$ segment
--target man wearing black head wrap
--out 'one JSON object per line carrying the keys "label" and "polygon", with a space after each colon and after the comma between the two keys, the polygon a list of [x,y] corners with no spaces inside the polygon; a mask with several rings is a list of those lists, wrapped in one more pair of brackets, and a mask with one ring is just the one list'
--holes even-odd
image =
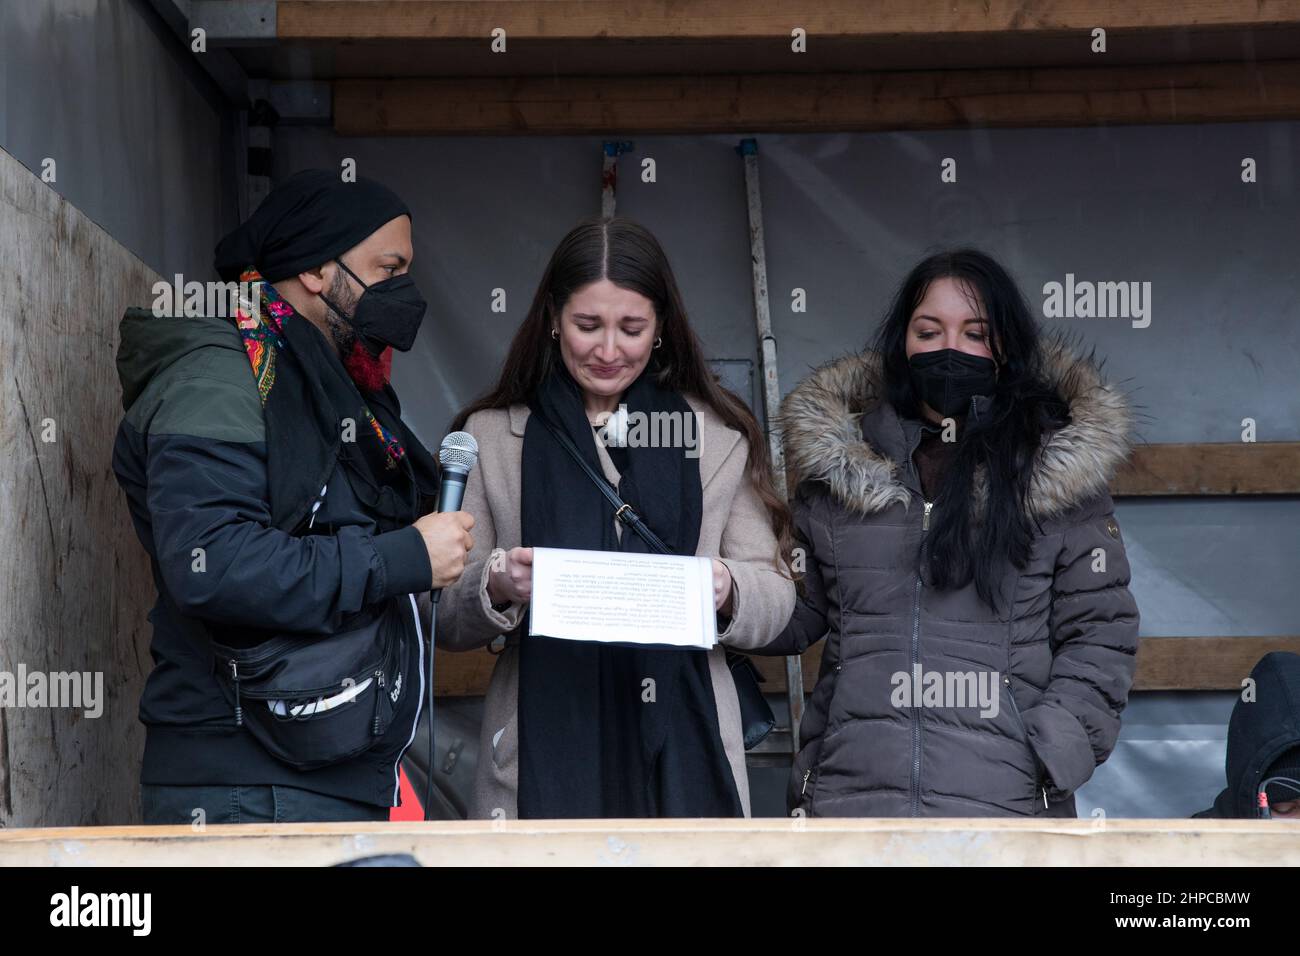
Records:
{"label": "man wearing black head wrap", "polygon": [[433,515],[439,479],[433,458],[405,425],[386,371],[391,351],[412,346],[426,307],[408,273],[412,257],[410,212],[398,197],[374,181],[342,182],[335,173],[307,170],[284,181],[215,251],[220,278],[248,284],[236,316],[184,318],[131,309],[122,320],[118,367],[126,413],[114,448],[114,468],[153,568],[159,597],[152,614],[154,666],[139,706],[147,737],[141,778],[144,819],[159,823],[220,822],[383,819],[398,801],[398,766],[418,723],[426,680],[423,630],[414,595],[455,582],[472,544],[468,514]]}
{"label": "man wearing black head wrap", "polygon": [[224,281],[236,281],[250,266],[304,317],[325,332],[361,389],[375,392],[387,381],[387,359],[393,346],[405,352],[412,346],[426,307],[407,271],[412,257],[410,211],[387,187],[363,177],[347,184],[326,170],[307,170],[294,175],[270,194],[250,219],[223,239],[216,248],[216,269]]}

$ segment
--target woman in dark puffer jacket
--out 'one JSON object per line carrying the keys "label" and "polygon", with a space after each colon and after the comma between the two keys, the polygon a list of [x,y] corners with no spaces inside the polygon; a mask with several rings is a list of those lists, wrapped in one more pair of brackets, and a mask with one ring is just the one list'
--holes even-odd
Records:
{"label": "woman in dark puffer jacket", "polygon": [[1091,357],[1076,356],[1057,338],[1042,338],[1021,294],[1002,267],[981,252],[962,250],[928,258],[905,279],[871,350],[835,361],[817,370],[787,396],[780,415],[788,462],[798,482],[794,511],[804,553],[802,596],[783,635],[759,654],[796,654],[826,636],[819,677],[803,720],[787,803],[815,816],[1076,816],[1073,793],[1111,753],[1134,674],[1139,612],[1128,588],[1130,571],[1107,484],[1129,452],[1132,417],[1124,398],[1104,381]]}

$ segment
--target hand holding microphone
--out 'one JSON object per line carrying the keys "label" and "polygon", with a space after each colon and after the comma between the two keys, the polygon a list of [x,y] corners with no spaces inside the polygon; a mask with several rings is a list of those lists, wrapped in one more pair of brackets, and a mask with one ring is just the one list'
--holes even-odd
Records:
{"label": "hand holding microphone", "polygon": [[415,527],[422,535],[433,573],[431,589],[439,590],[455,583],[465,570],[467,556],[473,546],[473,539],[470,531],[475,523],[473,517],[466,512],[457,511],[448,513],[431,513],[423,516],[415,522]]}

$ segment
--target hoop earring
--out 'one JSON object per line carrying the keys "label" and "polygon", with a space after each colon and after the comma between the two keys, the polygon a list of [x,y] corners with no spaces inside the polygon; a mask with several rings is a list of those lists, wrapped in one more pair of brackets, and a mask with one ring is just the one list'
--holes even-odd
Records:
{"label": "hoop earring", "polygon": [[653,347],[655,349],[659,349],[662,345],[662,337],[656,337],[655,343]]}
{"label": "hoop earring", "polygon": [[558,330],[552,327],[551,334],[552,339],[558,341],[559,336],[558,334]]}

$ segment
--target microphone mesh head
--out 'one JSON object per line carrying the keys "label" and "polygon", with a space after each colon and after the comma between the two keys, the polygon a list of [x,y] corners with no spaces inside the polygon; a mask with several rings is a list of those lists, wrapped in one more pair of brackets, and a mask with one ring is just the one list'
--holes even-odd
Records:
{"label": "microphone mesh head", "polygon": [[459,431],[447,435],[442,442],[439,453],[439,463],[443,469],[464,474],[468,474],[475,465],[478,455],[478,446],[474,437],[467,432]]}

